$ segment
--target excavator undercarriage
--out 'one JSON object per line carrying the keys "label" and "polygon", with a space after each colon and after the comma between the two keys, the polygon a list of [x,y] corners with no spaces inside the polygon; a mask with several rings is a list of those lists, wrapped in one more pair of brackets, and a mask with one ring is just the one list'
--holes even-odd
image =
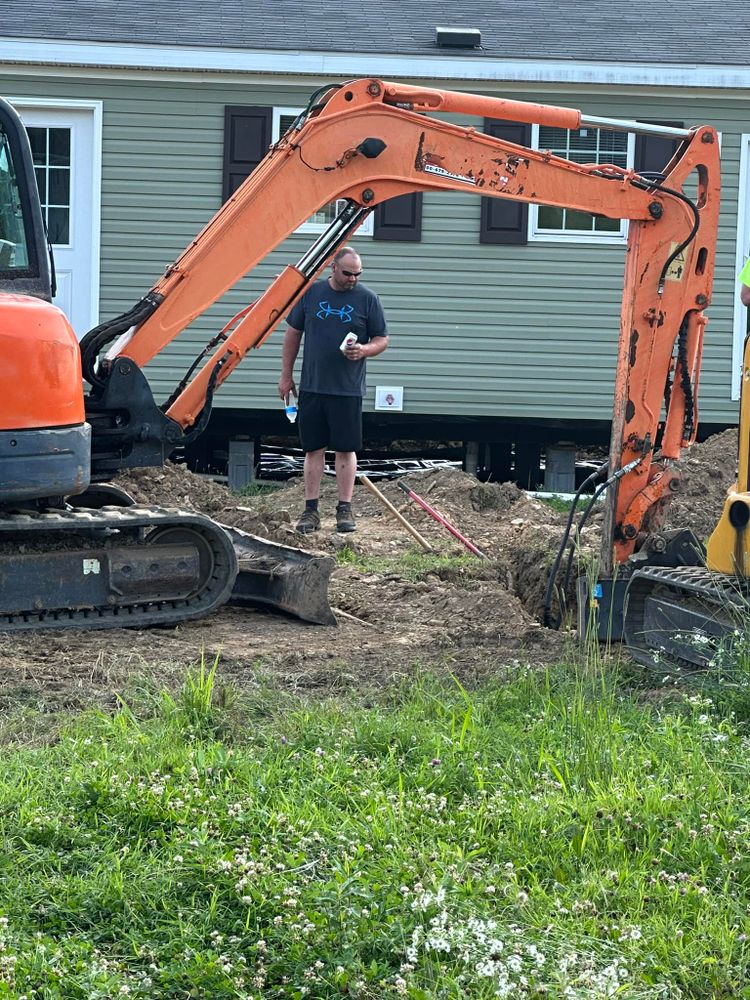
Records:
{"label": "excavator undercarriage", "polygon": [[688,673],[710,667],[722,671],[748,652],[747,622],[750,609],[750,588],[748,581],[714,572],[703,566],[651,567],[638,570],[629,582],[624,613],[623,637],[633,658],[644,665],[672,672]]}
{"label": "excavator undercarriage", "polygon": [[21,511],[0,517],[0,632],[77,628],[141,627],[173,624],[200,617],[228,603],[272,607],[318,624],[336,624],[327,600],[328,581],[335,561],[325,555],[305,553],[220,524],[196,512],[154,507],[106,506],[97,509],[75,508]]}

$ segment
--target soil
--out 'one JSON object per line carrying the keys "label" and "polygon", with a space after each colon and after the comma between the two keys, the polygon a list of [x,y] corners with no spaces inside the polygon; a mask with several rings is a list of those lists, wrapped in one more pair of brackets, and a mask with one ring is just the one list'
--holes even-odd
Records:
{"label": "soil", "polygon": [[[24,698],[47,708],[110,703],[130,678],[148,676],[157,684],[167,683],[203,658],[211,664],[218,655],[221,676],[243,687],[269,684],[288,689],[329,691],[341,688],[381,688],[399,678],[414,678],[429,666],[471,683],[517,661],[541,664],[561,659],[572,642],[570,634],[545,628],[541,623],[548,574],[568,517],[510,484],[484,484],[456,470],[442,469],[408,476],[408,484],[487,556],[479,559],[405,495],[394,481],[378,481],[377,486],[439,555],[463,557],[429,571],[408,571],[397,558],[420,550],[414,539],[364,486],[357,486],[354,501],[358,531],[344,536],[335,532],[335,482],[325,479],[320,502],[322,530],[308,537],[295,533],[294,523],[303,506],[303,486],[298,480],[262,496],[239,498],[224,486],[171,463],[160,469],[137,470],[116,480],[137,502],[199,510],[215,519],[272,540],[338,556],[328,595],[338,621],[336,627],[308,625],[279,613],[227,607],[209,617],[175,627],[144,630],[79,631],[7,636],[1,641],[7,668],[0,680],[0,702]],[[684,489],[671,505],[670,526],[691,525],[701,536],[709,533],[721,513],[725,494],[735,475],[737,431],[728,431],[694,447],[683,463]],[[598,549],[601,513],[596,512],[583,532],[581,551]]]}
{"label": "soil", "polygon": [[738,429],[729,429],[693,447],[679,464],[682,474],[681,489],[670,505],[667,516],[667,526],[672,527],[691,527],[699,538],[704,540],[711,534],[722,512],[727,492],[735,482],[737,473]]}

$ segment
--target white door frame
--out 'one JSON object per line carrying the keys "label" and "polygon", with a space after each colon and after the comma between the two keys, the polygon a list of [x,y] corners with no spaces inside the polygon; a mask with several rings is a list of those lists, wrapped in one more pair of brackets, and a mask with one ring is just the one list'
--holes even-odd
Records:
{"label": "white door frame", "polygon": [[89,288],[89,303],[92,327],[99,323],[100,292],[101,206],[102,144],[103,100],[38,98],[22,96],[13,96],[7,99],[14,107],[39,109],[66,110],[88,110],[92,112],[93,124],[93,142],[92,185],[90,205],[90,234],[91,262]]}
{"label": "white door frame", "polygon": [[[734,276],[738,275],[744,264],[750,257],[750,198],[748,190],[750,183],[750,133],[743,133],[740,138],[740,164],[738,188],[736,246],[736,254]],[[741,304],[738,290],[733,282],[734,295],[732,357],[732,376],[731,391],[733,400],[739,400],[744,343],[747,327],[747,309]]]}

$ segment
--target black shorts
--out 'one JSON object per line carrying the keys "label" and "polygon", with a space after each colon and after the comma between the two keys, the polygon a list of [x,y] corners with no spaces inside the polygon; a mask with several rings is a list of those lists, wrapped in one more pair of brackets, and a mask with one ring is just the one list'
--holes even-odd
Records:
{"label": "black shorts", "polygon": [[305,453],[326,448],[339,452],[355,452],[361,450],[362,440],[362,398],[358,396],[343,396],[323,394],[301,391],[298,400],[298,423],[301,446]]}

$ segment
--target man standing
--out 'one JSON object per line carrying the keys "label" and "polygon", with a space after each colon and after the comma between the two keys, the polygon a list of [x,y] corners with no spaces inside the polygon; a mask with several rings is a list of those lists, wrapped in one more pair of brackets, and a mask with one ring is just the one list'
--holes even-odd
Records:
{"label": "man standing", "polygon": [[[343,247],[333,258],[330,278],[316,281],[290,311],[283,347],[281,375],[278,386],[280,397],[285,401],[291,391],[296,392],[293,369],[304,333],[305,344],[298,402],[300,440],[305,453],[304,476],[306,506],[296,526],[298,532],[305,534],[320,529],[318,505],[326,448],[334,449],[338,500],[336,515],[337,532],[350,532],[356,529],[351,504],[357,465],[356,453],[362,444],[362,400],[366,386],[365,359],[382,353],[388,345],[386,322],[378,295],[359,283],[362,267],[360,256],[350,247]],[[356,334],[356,340],[342,349],[346,334]]]}

